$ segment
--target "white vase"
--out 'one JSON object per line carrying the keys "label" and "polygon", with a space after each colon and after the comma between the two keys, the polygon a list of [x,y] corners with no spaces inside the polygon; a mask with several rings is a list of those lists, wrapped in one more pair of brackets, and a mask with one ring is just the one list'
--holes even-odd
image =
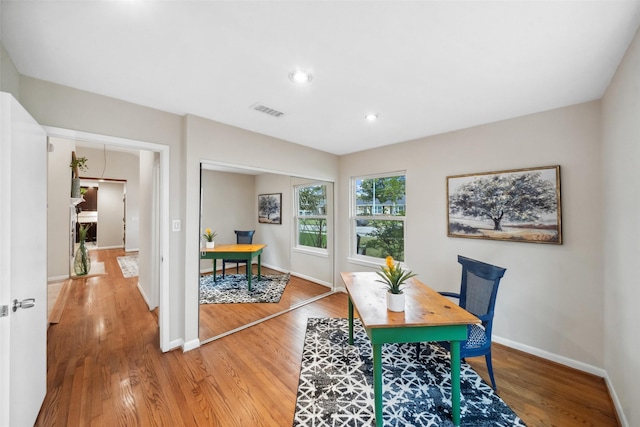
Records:
{"label": "white vase", "polygon": [[405,308],[405,293],[393,294],[388,291],[386,295],[387,301],[387,307],[389,311],[398,312],[403,312]]}
{"label": "white vase", "polygon": [[215,246],[215,242],[213,241],[208,241],[204,242],[206,243],[206,248],[209,249],[214,248]]}

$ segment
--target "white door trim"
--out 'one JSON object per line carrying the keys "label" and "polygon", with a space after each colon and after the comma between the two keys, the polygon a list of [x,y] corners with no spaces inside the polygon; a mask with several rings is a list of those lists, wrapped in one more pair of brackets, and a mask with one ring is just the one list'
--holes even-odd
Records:
{"label": "white door trim", "polygon": [[160,198],[159,203],[160,209],[159,213],[160,221],[160,244],[161,272],[159,279],[159,323],[160,349],[164,352],[171,350],[172,346],[170,342],[169,291],[169,232],[170,228],[169,221],[169,181],[170,147],[166,145],[124,138],[103,135],[55,127],[43,126],[49,137],[56,137],[122,147],[157,152],[160,156]]}

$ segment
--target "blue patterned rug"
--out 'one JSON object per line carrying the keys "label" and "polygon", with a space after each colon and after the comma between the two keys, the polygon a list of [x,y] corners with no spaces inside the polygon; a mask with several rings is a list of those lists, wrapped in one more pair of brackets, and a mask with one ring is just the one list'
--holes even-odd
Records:
{"label": "blue patterned rug", "polygon": [[204,275],[200,277],[200,304],[218,304],[241,303],[278,303],[280,300],[291,275],[287,274],[261,275],[261,280],[258,280],[257,275],[252,276],[252,290],[248,292],[248,285],[246,275],[242,274],[236,274],[226,275],[223,279],[222,275],[217,275],[217,279],[214,283],[213,275]]}
{"label": "blue patterned rug", "polygon": [[[348,319],[319,318],[308,320],[302,358],[302,362],[293,427],[335,427],[352,426],[375,426],[373,390],[372,352],[370,342],[359,320],[355,320],[353,347],[348,344]],[[429,343],[416,360],[415,344],[385,344],[382,351],[383,375],[383,414],[385,426],[453,426],[451,418],[450,370],[449,355],[441,346]],[[519,418],[467,363],[461,362],[461,408],[462,426],[526,426]]]}

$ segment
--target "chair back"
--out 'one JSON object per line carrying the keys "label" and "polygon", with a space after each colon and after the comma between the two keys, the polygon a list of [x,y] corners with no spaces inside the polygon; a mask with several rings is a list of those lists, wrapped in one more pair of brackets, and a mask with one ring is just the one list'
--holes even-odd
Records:
{"label": "chair back", "polygon": [[462,266],[462,274],[460,294],[460,306],[483,320],[483,324],[489,323],[489,327],[493,315],[499,283],[504,274],[506,269],[458,255],[458,261]]}
{"label": "chair back", "polygon": [[240,230],[234,230],[234,231],[236,235],[237,244],[252,244],[252,241],[255,230],[242,231]]}

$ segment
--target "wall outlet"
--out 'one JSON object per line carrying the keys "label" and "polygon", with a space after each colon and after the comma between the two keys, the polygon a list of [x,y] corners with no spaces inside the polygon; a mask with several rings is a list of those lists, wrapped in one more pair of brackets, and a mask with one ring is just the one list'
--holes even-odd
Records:
{"label": "wall outlet", "polygon": [[181,231],[181,221],[176,219],[177,220],[172,220],[172,231],[177,232]]}

